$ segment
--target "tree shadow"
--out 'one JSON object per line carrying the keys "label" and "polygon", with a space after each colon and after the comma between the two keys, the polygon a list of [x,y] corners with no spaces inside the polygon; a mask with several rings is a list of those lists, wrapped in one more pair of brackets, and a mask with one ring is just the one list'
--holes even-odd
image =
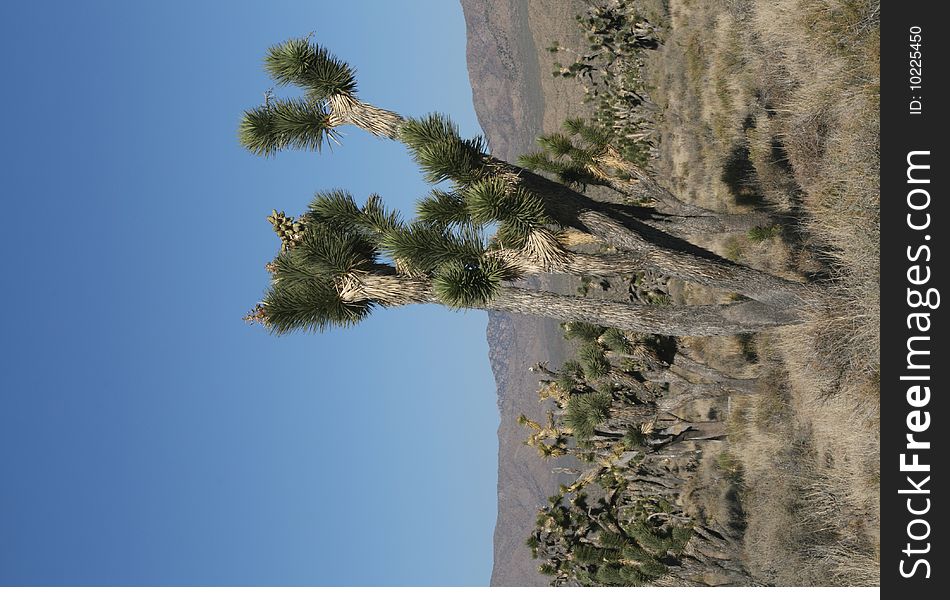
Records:
{"label": "tree shadow", "polygon": [[763,193],[756,179],[756,171],[750,157],[749,148],[744,144],[736,144],[731,150],[724,163],[721,175],[722,182],[726,184],[737,205],[763,207],[766,203]]}

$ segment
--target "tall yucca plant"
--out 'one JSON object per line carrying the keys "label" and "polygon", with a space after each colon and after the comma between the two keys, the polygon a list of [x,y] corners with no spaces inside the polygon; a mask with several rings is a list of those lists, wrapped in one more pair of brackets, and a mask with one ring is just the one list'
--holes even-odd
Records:
{"label": "tall yucca plant", "polygon": [[[580,229],[629,254],[630,272],[647,268],[694,283],[739,293],[784,310],[799,310],[805,296],[800,285],[652,235],[654,227],[677,237],[692,232],[722,231],[727,219],[704,211],[694,211],[687,216],[661,215],[643,227],[634,216],[598,203],[572,189],[487,154],[482,139],[461,139],[456,126],[443,115],[430,115],[422,119],[403,120],[398,114],[368,105],[357,98],[353,69],[311,41],[296,39],[269,49],[266,65],[278,83],[294,83],[306,89],[307,99],[297,103],[282,101],[246,112],[241,128],[242,143],[252,151],[267,155],[288,147],[320,148],[339,125],[350,123],[376,134],[404,141],[431,182],[452,180],[458,192],[491,176],[505,183],[507,195],[528,194],[542,202],[550,220],[562,228]],[[546,271],[563,256],[548,227],[534,227],[528,232],[514,220],[505,221],[509,233],[520,235],[524,243],[513,249],[526,255]],[[738,215],[733,225],[748,228],[746,215]],[[670,193],[658,187],[657,197]],[[568,262],[575,269],[583,263]],[[619,265],[619,256],[610,260]]]}
{"label": "tall yucca plant", "polygon": [[[375,306],[396,306],[415,303],[439,303],[452,308],[482,308],[548,317],[560,320],[578,320],[633,330],[674,335],[720,335],[754,331],[786,322],[788,316],[770,314],[755,303],[737,303],[725,306],[646,306],[597,300],[524,289],[511,285],[523,276],[520,265],[486,243],[478,230],[452,231],[421,223],[403,223],[394,212],[387,211],[378,197],[373,197],[360,208],[346,192],[334,191],[317,195],[309,210],[298,222],[304,224],[302,234],[271,263],[272,285],[264,300],[252,314],[252,319],[262,322],[278,334],[296,330],[321,331],[333,325],[348,326],[361,321]],[[394,267],[401,262],[410,268],[401,272]]]}

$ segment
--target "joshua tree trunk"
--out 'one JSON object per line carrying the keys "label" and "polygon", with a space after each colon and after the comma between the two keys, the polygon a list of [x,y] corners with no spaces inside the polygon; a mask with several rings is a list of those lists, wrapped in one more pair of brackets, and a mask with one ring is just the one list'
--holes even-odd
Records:
{"label": "joshua tree trunk", "polygon": [[[564,321],[582,321],[637,332],[676,336],[708,336],[747,333],[797,322],[797,316],[753,301],[740,302],[722,305],[659,306],[631,304],[584,298],[514,287],[501,287],[498,292],[484,308],[504,312],[534,315]],[[419,303],[440,303],[428,281],[377,273],[349,277],[340,282],[341,296],[348,301],[368,300],[391,306]]]}
{"label": "joshua tree trunk", "polygon": [[672,365],[688,373],[693,374],[713,382],[724,390],[740,394],[754,394],[758,389],[758,379],[753,378],[749,379],[737,378],[731,376],[718,370],[693,360],[682,354],[677,352]]}
{"label": "joshua tree trunk", "polygon": [[671,568],[667,575],[653,582],[657,586],[689,587],[694,586],[754,586],[755,582],[741,560],[741,544],[735,536],[721,528],[708,525],[693,525],[693,534],[680,557],[680,564]]}
{"label": "joshua tree trunk", "polygon": [[344,124],[353,125],[378,137],[397,139],[400,125],[404,122],[404,118],[398,114],[363,102],[351,96],[342,94],[331,96],[328,100],[331,118],[328,125],[335,127]]}
{"label": "joshua tree trunk", "polygon": [[658,230],[673,236],[686,238],[699,235],[731,233],[745,234],[751,229],[758,227],[765,227],[772,223],[771,219],[767,214],[760,212],[753,212],[737,214],[712,213],[684,215],[671,214],[643,208],[630,206],[617,211],[624,212]]}
{"label": "joshua tree trunk", "polygon": [[651,240],[638,229],[636,221],[632,223],[633,227],[626,226],[610,216],[596,211],[586,210],[579,214],[578,218],[589,231],[598,237],[640,259],[657,271],[670,276],[709,287],[737,292],[764,303],[781,308],[797,310],[807,300],[806,287],[799,283],[780,278],[727,260],[697,248],[690,248],[685,242],[675,245],[662,245]]}
{"label": "joshua tree trunk", "polygon": [[[699,234],[744,233],[755,227],[763,227],[771,224],[771,219],[767,214],[757,211],[745,213],[722,213],[684,202],[667,188],[659,183],[644,169],[622,158],[614,151],[608,151],[596,160],[598,167],[594,174],[612,189],[627,197],[650,199],[656,201],[659,210],[638,208],[640,214],[631,211],[631,216],[649,223],[652,227],[670,234],[682,237]],[[620,179],[609,174],[610,169],[632,175],[632,180]]]}
{"label": "joshua tree trunk", "polygon": [[564,321],[580,321],[637,332],[676,336],[700,336],[731,335],[756,331],[797,322],[798,316],[757,302],[739,302],[725,305],[663,306],[639,305],[560,295],[547,292],[505,286],[486,307],[497,311],[536,315]]}

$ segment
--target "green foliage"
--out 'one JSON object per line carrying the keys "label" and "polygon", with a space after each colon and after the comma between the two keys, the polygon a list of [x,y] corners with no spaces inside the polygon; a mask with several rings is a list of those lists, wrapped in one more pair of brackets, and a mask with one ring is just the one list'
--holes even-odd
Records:
{"label": "green foliage", "polygon": [[646,295],[647,302],[652,305],[668,305],[672,304],[672,299],[669,294],[653,291],[649,291]]}
{"label": "green foliage", "polygon": [[[305,264],[312,272],[328,277],[335,277],[359,270],[368,269],[376,259],[376,246],[368,239],[358,232],[335,229],[320,223],[308,223],[302,237],[288,253],[288,260],[294,260],[301,264]],[[282,254],[275,260],[279,268],[281,264]]]}
{"label": "green foliage", "polygon": [[433,288],[437,298],[446,305],[457,308],[474,308],[483,307],[489,303],[498,292],[503,281],[517,278],[520,274],[508,264],[497,258],[489,256],[480,256],[477,261],[469,262],[461,260],[453,260],[443,265],[437,272],[433,280]]}
{"label": "green foliage", "polygon": [[464,199],[473,224],[484,225],[494,222],[501,223],[495,236],[498,242],[506,247],[523,248],[527,246],[532,233],[543,228],[549,221],[545,213],[543,201],[536,195],[520,187],[510,192],[505,181],[498,177],[485,177],[469,185],[464,192]]}
{"label": "green foliage", "polygon": [[539,152],[522,155],[519,159],[519,164],[531,170],[553,174],[564,184],[581,186],[592,185],[609,185],[612,179],[620,180],[630,178],[627,172],[616,172],[604,165],[614,163],[605,159],[610,153],[636,164],[645,166],[649,157],[649,146],[645,147],[647,153],[630,152],[637,142],[615,136],[609,127],[588,124],[584,119],[575,118],[566,120],[561,131],[538,137]]}
{"label": "green foliage", "polygon": [[598,339],[611,351],[623,354],[631,353],[633,345],[622,330],[615,328],[607,328]]}
{"label": "green foliage", "polygon": [[577,361],[569,360],[562,364],[557,376],[556,381],[559,388],[565,392],[569,393],[579,386],[583,385],[584,375],[582,366]]}
{"label": "green foliage", "polygon": [[[575,338],[589,340],[578,350],[578,360],[566,361],[559,370],[555,382],[568,396],[558,398],[558,410],[551,413],[553,426],[565,429],[565,446],[578,460],[600,464],[592,474],[588,470],[572,485],[561,485],[558,493],[548,499],[548,505],[540,509],[531,547],[533,555],[546,565],[542,571],[552,576],[554,585],[605,585],[634,586],[647,585],[666,574],[672,565],[678,563],[692,534],[692,526],[686,521],[675,497],[650,496],[630,474],[632,470],[646,469],[644,473],[653,473],[658,464],[645,459],[653,452],[641,430],[640,417],[612,411],[615,407],[614,394],[595,390],[587,382],[611,367],[604,354],[605,345],[628,351],[634,343],[622,331],[585,324],[566,323],[561,326]],[[663,341],[655,336],[643,339],[637,338],[636,343],[654,345]],[[593,485],[599,488],[592,501],[583,490]],[[621,438],[614,432],[619,426],[627,430]],[[636,450],[633,457],[625,453]],[[602,424],[609,420],[609,429]]]}
{"label": "green foliage", "polygon": [[643,583],[657,578],[668,572],[668,567],[662,563],[655,559],[650,560],[646,560],[637,565],[635,569],[640,576]]}
{"label": "green foliage", "polygon": [[385,232],[379,245],[396,260],[403,262],[414,270],[425,273],[434,273],[447,263],[451,262],[466,265],[476,265],[486,250],[484,242],[476,232],[469,230],[458,232],[452,232],[436,226],[417,222]]}
{"label": "green foliage", "polygon": [[332,190],[316,194],[310,205],[306,218],[313,221],[324,223],[330,227],[352,232],[357,232],[379,244],[383,235],[405,228],[397,211],[386,209],[380,196],[371,193],[363,207],[359,207],[348,192],[341,190]]}
{"label": "green foliage", "polygon": [[329,190],[316,193],[309,205],[308,218],[313,221],[323,223],[332,228],[340,228],[348,230],[356,230],[362,217],[362,212],[350,193],[344,190]]}
{"label": "green foliage", "polygon": [[576,321],[562,324],[563,331],[565,339],[575,339],[587,342],[594,342],[608,329],[599,325]]}
{"label": "green foliage", "polygon": [[486,177],[465,188],[464,193],[464,200],[474,223],[481,225],[496,221],[504,220],[510,213],[515,212],[517,208],[508,191],[508,187],[505,181],[498,177]]}
{"label": "green foliage", "polygon": [[306,282],[295,279],[273,285],[266,293],[262,303],[266,326],[274,333],[278,335],[300,330],[307,332],[322,332],[332,327],[348,327],[358,323],[369,315],[373,307],[372,303],[364,301],[356,302],[343,302],[331,280],[315,277]]}
{"label": "green foliage", "polygon": [[585,375],[589,379],[595,379],[606,376],[611,371],[611,363],[606,357],[602,348],[597,343],[587,343],[579,349],[578,356],[583,367]]}
{"label": "green foliage", "polygon": [[569,136],[556,132],[538,138],[538,143],[544,151],[556,158],[572,155],[577,149]]}
{"label": "green foliage", "polygon": [[627,448],[633,449],[642,448],[646,445],[646,438],[638,426],[629,426],[624,436],[623,441]]}
{"label": "green foliage", "polygon": [[[593,105],[593,122],[603,130],[616,133],[615,147],[623,158],[645,167],[653,152],[650,143],[638,138],[644,124],[654,119],[640,73],[644,60],[644,51],[655,49],[660,45],[659,30],[636,12],[631,3],[624,2],[610,5],[591,4],[584,15],[578,15],[578,22],[589,42],[587,50],[575,51],[555,45],[549,48],[554,52],[567,51],[569,63],[565,65],[555,62],[553,76],[558,77],[585,79],[586,102]],[[583,129],[575,124],[565,130],[572,135],[581,134]],[[595,145],[601,141],[594,136],[589,142]]]}
{"label": "green foliage", "polygon": [[561,173],[565,166],[561,163],[550,158],[546,152],[537,152],[521,155],[518,160],[519,165],[535,172],[545,172],[555,174]]}
{"label": "green foliage", "polygon": [[417,203],[417,216],[421,222],[445,229],[454,226],[470,223],[470,217],[466,203],[458,193],[446,192],[435,188],[424,198]]}
{"label": "green foliage", "polygon": [[634,568],[625,566],[603,565],[596,570],[595,580],[600,584],[607,586],[639,586],[645,583],[644,579],[639,572]]}
{"label": "green foliage", "polygon": [[614,140],[608,129],[589,124],[585,119],[575,117],[566,119],[563,125],[564,131],[571,136],[577,136],[592,149],[604,150]]}
{"label": "green foliage", "polygon": [[599,544],[605,548],[616,549],[623,549],[628,543],[627,539],[622,534],[611,531],[601,531],[599,534]]}
{"label": "green foliage", "polygon": [[533,171],[550,173],[563,183],[569,185],[603,184],[601,180],[592,174],[590,167],[594,166],[593,155],[578,148],[565,148],[563,144],[571,144],[570,139],[560,134],[553,134],[549,136],[542,136],[537,140],[542,149],[538,152],[521,155],[518,160],[518,164]]}
{"label": "green foliage", "polygon": [[328,124],[328,113],[320,106],[298,99],[273,101],[269,105],[246,110],[239,126],[239,142],[248,150],[258,155],[269,156],[281,150],[290,148],[320,151],[324,143],[334,138],[334,133]]}
{"label": "green foliage", "polygon": [[623,558],[629,561],[644,562],[655,560],[653,557],[644,550],[635,544],[628,542],[622,549],[622,554]]}
{"label": "green foliage", "polygon": [[775,237],[781,233],[781,226],[777,224],[767,227],[754,227],[747,232],[748,240],[755,242],[761,242]]}
{"label": "green foliage", "polygon": [[624,526],[624,530],[631,538],[635,539],[640,546],[654,555],[663,554],[672,547],[672,538],[659,535],[653,531],[651,527],[645,523],[640,521],[634,521]]}
{"label": "green foliage", "polygon": [[304,88],[311,100],[323,100],[335,95],[353,96],[356,92],[355,73],[347,64],[322,47],[304,38],[295,38],[269,48],[264,61],[265,68],[278,85],[292,84]]}
{"label": "green foliage", "polygon": [[485,161],[486,148],[482,137],[467,139],[461,138],[457,125],[444,115],[433,113],[419,119],[407,119],[400,129],[399,137],[408,147],[413,158],[420,166],[428,182],[435,183],[450,180],[461,186],[473,183],[480,178]]}
{"label": "green foliage", "polygon": [[620,557],[620,553],[615,549],[598,547],[588,544],[579,544],[574,547],[574,559],[578,562],[586,565],[597,564],[616,560]]}
{"label": "green foliage", "polygon": [[612,400],[610,394],[599,392],[586,392],[572,395],[568,403],[564,421],[573,429],[575,437],[580,439],[592,437],[596,427],[610,416],[609,410]]}
{"label": "green foliage", "polygon": [[692,536],[693,532],[692,527],[682,526],[673,528],[671,534],[672,539],[671,550],[675,553],[681,552],[685,547]]}

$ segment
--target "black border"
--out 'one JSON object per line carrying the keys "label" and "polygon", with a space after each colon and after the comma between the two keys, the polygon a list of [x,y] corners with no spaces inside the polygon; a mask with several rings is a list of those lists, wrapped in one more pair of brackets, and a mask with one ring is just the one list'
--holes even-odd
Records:
{"label": "black border", "polygon": [[[931,266],[932,279],[924,286],[909,286],[922,291],[930,286],[950,293],[946,287],[948,263],[943,235],[946,229],[946,153],[942,146],[947,131],[942,113],[950,108],[943,79],[946,72],[948,30],[950,23],[938,16],[938,8],[947,8],[947,4],[918,2],[890,3],[882,12],[881,27],[881,367],[881,587],[886,596],[912,598],[944,597],[950,590],[940,590],[947,577],[948,566],[941,560],[945,501],[936,488],[947,483],[937,456],[943,450],[937,433],[943,431],[947,412],[942,407],[950,390],[944,375],[950,367],[945,349],[947,335],[943,305],[930,311],[931,323],[930,338],[927,349],[918,340],[916,348],[929,350],[931,400],[925,408],[931,419],[929,429],[916,435],[917,439],[931,442],[931,450],[919,452],[921,462],[931,464],[928,496],[932,505],[924,517],[930,525],[929,538],[914,544],[930,543],[930,553],[909,557],[903,553],[909,540],[906,530],[912,516],[907,511],[907,495],[898,492],[907,486],[906,475],[900,471],[900,454],[905,453],[908,412],[915,409],[905,399],[910,382],[899,379],[910,372],[906,368],[908,339],[916,330],[908,327],[908,315],[916,310],[908,307],[908,268],[914,264],[908,257],[908,247],[914,254],[923,243],[929,246],[933,254],[928,264],[923,253],[916,264]],[[928,211],[932,222],[926,231],[913,231],[907,224],[907,192],[924,186],[932,197]],[[921,156],[930,163],[930,183],[922,186],[907,184],[907,154],[916,150],[930,151],[929,157]],[[922,89],[910,90],[910,27],[921,27]],[[925,557],[930,566],[930,577],[925,579],[922,564],[914,577],[906,578],[900,574],[900,560],[908,571],[917,557]],[[920,114],[911,114],[910,102],[918,95],[922,103]],[[923,495],[917,495],[917,508],[924,506]],[[915,535],[924,531],[924,526],[918,523]],[[923,214],[913,216],[923,222]],[[919,369],[912,374],[929,373]]]}

